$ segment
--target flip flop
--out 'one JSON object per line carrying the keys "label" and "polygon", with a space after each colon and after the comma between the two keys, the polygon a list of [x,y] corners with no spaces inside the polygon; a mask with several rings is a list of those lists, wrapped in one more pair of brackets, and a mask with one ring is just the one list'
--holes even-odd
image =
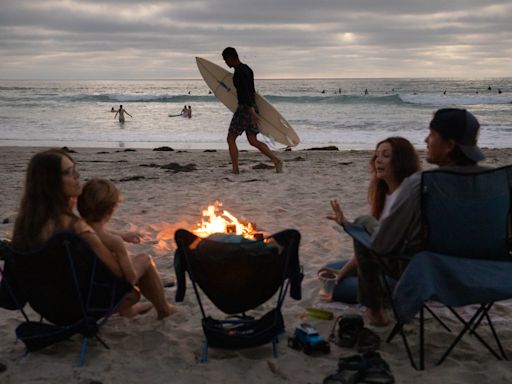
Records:
{"label": "flip flop", "polygon": [[361,355],[357,354],[346,357],[338,358],[338,371],[335,373],[328,376],[323,380],[323,384],[336,384],[334,383],[353,384],[358,383],[361,376],[361,369],[363,366],[363,360]]}
{"label": "flip flop", "polygon": [[395,380],[390,368],[388,364],[382,358],[378,352],[370,352],[363,354],[362,358],[365,363],[361,370],[360,369],[361,376],[358,382],[368,384],[394,384]]}
{"label": "flip flop", "polygon": [[329,375],[324,379],[322,383],[325,384],[355,384],[360,382],[359,380],[361,376],[360,371],[351,371],[345,370],[347,371],[340,371],[334,374]]}
{"label": "flip flop", "polygon": [[363,363],[363,359],[362,355],[356,354],[357,355],[353,355],[346,357],[342,357],[338,359],[338,371],[347,370],[349,370],[356,371],[361,369]]}

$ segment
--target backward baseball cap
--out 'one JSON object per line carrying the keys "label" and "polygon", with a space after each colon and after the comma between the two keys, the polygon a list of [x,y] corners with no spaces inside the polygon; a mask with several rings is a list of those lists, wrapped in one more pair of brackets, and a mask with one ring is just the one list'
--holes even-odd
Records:
{"label": "backward baseball cap", "polygon": [[473,114],[464,109],[447,108],[436,111],[433,118],[430,123],[430,128],[438,132],[445,140],[454,140],[459,149],[472,161],[477,162],[485,159],[485,156],[477,145],[478,136],[480,124]]}

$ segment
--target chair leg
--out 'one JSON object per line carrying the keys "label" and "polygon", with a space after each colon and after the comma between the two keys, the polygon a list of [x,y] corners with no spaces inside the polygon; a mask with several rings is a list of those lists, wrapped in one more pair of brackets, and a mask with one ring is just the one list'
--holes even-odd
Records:
{"label": "chair leg", "polygon": [[474,328],[469,331],[470,334],[473,334],[476,329],[480,324],[483,319],[490,309],[494,303],[493,302],[485,305],[481,305],[483,308],[483,310],[480,316],[476,322],[474,324],[472,328]]}
{"label": "chair leg", "polygon": [[439,323],[439,324],[449,332],[451,333],[452,332],[450,328],[441,320],[439,316],[436,315],[434,311],[433,311],[426,305],[424,305],[424,307]]}
{"label": "chair leg", "polygon": [[464,327],[441,358],[436,365],[440,365],[451,352],[456,345],[467,332],[470,331],[498,360],[502,360],[502,357],[497,354],[482,337],[479,336],[474,327],[476,321],[480,316],[483,310],[485,312],[485,305],[481,305],[481,306],[467,323],[452,307],[448,307],[451,312],[455,314],[458,319],[464,324]]}
{"label": "chair leg", "polygon": [[390,343],[394,338],[400,331],[400,330],[403,325],[403,324],[397,321],[388,336],[386,340],[387,343]]}
{"label": "chair leg", "polygon": [[425,306],[423,304],[420,310],[420,321],[419,342],[419,370],[424,370],[424,350],[425,352],[424,343],[424,310]]}
{"label": "chair leg", "polygon": [[494,326],[491,319],[489,315],[489,311],[494,304],[493,302],[483,305],[483,310],[481,315],[477,321],[474,324],[469,332],[471,335],[475,335],[478,339],[479,336],[476,333],[476,329],[480,324],[484,317],[486,318],[499,350],[504,360],[509,360],[503,348]]}
{"label": "chair leg", "polygon": [[399,322],[398,318],[398,314],[393,302],[391,289],[388,284],[384,272],[381,275],[382,282],[385,287],[391,306],[394,316],[397,322],[394,327],[387,339],[389,343],[396,334],[397,332],[401,335],[408,357],[412,367],[417,370],[418,370],[416,365],[404,331],[403,330],[403,323]]}
{"label": "chair leg", "polygon": [[102,338],[96,333],[95,336],[96,338],[105,348],[110,350],[110,348]]}
{"label": "chair leg", "polygon": [[[476,330],[481,321],[485,316],[492,305],[492,303],[483,306],[483,303],[468,323],[452,308],[448,307],[453,314],[458,318],[461,323],[468,326],[467,332],[471,335],[476,337],[479,342],[488,349],[491,354],[498,360],[502,360],[501,356],[499,356],[496,352],[480,335]],[[501,347],[498,337],[490,321],[490,326],[494,336],[499,348]]]}
{"label": "chair leg", "polygon": [[278,340],[277,336],[274,336],[272,339],[272,347],[273,357],[276,358],[277,358],[277,346]]}
{"label": "chair leg", "polygon": [[413,355],[410,348],[407,338],[403,329],[403,323],[400,327],[400,328],[399,332],[402,338],[408,357],[412,367],[417,370],[418,370],[418,368],[414,360]]}
{"label": "chair leg", "polygon": [[201,358],[200,361],[202,363],[206,363],[208,360],[208,342],[206,338],[205,339],[203,345]]}
{"label": "chair leg", "polygon": [[85,357],[87,349],[87,347],[88,337],[84,335],[82,340],[82,344],[81,348],[79,366],[82,367],[83,367],[85,362]]}
{"label": "chair leg", "polygon": [[486,319],[487,317],[488,324],[491,330],[494,337],[499,350],[504,360],[508,361],[508,358],[501,343],[496,331],[494,325],[493,325],[489,315],[488,314],[487,309],[485,312]]}

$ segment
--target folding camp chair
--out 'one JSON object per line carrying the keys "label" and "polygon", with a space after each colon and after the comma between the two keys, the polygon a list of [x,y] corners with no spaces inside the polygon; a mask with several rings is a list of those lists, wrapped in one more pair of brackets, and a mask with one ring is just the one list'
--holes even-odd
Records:
{"label": "folding camp chair", "polygon": [[[9,310],[19,310],[22,314],[26,321],[30,321],[26,313],[23,309],[26,303],[26,299],[19,297],[15,294],[15,287],[11,286],[11,282],[9,282],[6,276],[8,272],[4,272],[4,271],[0,266],[0,307]],[[11,252],[10,247],[10,242],[6,240],[0,240],[0,261],[6,263],[6,255]]]}
{"label": "folding camp chair", "polygon": [[[115,277],[99,259],[84,240],[79,236],[70,232],[62,232],[53,236],[38,250],[28,253],[16,252],[10,248],[4,255],[6,264],[2,283],[3,289],[11,294],[12,301],[24,314],[26,320],[16,328],[17,338],[23,341],[27,349],[27,353],[41,349],[47,346],[66,339],[77,333],[83,335],[80,357],[80,367],[84,364],[88,338],[95,337],[107,348],[109,348],[98,334],[100,328],[115,311],[127,293],[133,289],[132,285],[124,279]],[[26,301],[42,317],[40,322],[29,321],[22,309]]]}
{"label": "folding camp chair", "polygon": [[[186,287],[184,271],[188,272],[202,315],[202,323],[205,339],[201,361],[207,361],[209,346],[216,348],[244,348],[257,346],[272,342],[274,356],[276,356],[277,336],[285,330],[281,309],[289,286],[290,296],[297,300],[301,300],[301,288],[302,274],[299,264],[298,253],[300,234],[295,230],[286,230],[270,236],[264,241],[251,241],[243,239],[239,242],[227,242],[211,238],[201,239],[188,231],[181,229],[174,234],[177,247],[174,263],[177,279],[176,302],[183,301]],[[213,304],[225,314],[237,316],[223,320],[218,320],[207,315],[202,302],[199,287]],[[246,315],[246,311],[254,309],[268,300],[278,292],[275,306],[269,312],[257,319]]]}
{"label": "folding camp chair", "polygon": [[[463,324],[463,328],[437,363],[441,364],[466,333],[473,335],[480,342],[498,359],[507,358],[489,315],[489,311],[495,301],[512,298],[512,263],[510,233],[511,229],[511,216],[512,166],[474,173],[457,173],[445,170],[432,170],[423,173],[421,191],[423,228],[425,236],[424,251],[410,257],[398,256],[407,259],[408,264],[392,292],[384,277],[387,272],[385,263],[381,263],[382,281],[388,292],[397,322],[388,338],[388,343],[398,332],[402,338],[412,366],[418,368],[415,362],[402,326],[419,312],[420,318],[419,339],[419,369],[424,369],[424,310],[428,310],[446,330],[451,331],[425,303],[429,300],[435,300],[446,305],[458,320]],[[367,248],[372,248],[369,234],[360,226],[349,224],[344,228],[357,242]],[[494,350],[476,330],[485,317],[496,342],[499,353]],[[460,315],[452,307],[478,304],[479,308],[468,322]]]}
{"label": "folding camp chair", "polygon": [[[512,298],[512,261],[510,235],[512,193],[512,167],[508,166],[476,173],[456,173],[444,170],[425,171],[422,176],[422,217],[425,234],[425,251],[414,255],[395,288],[393,302],[399,325],[403,324],[420,311],[420,369],[424,369],[424,329],[423,302],[433,299],[446,305],[462,324],[463,328],[436,364],[441,364],[466,333],[472,335],[498,359],[508,359],[488,313],[494,302]],[[486,319],[499,351],[495,351],[476,330]],[[464,319],[452,307],[465,306],[477,303],[478,308],[469,320]]]}

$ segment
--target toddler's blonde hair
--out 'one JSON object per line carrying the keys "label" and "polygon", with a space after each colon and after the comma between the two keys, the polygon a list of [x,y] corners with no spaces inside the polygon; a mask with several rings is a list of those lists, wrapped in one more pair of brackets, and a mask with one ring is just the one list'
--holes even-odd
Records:
{"label": "toddler's blonde hair", "polygon": [[77,204],[77,208],[82,218],[88,222],[97,222],[103,219],[107,215],[112,213],[113,208],[121,201],[121,193],[111,181],[104,179],[96,178],[88,181],[84,184],[81,195],[78,197]]}

